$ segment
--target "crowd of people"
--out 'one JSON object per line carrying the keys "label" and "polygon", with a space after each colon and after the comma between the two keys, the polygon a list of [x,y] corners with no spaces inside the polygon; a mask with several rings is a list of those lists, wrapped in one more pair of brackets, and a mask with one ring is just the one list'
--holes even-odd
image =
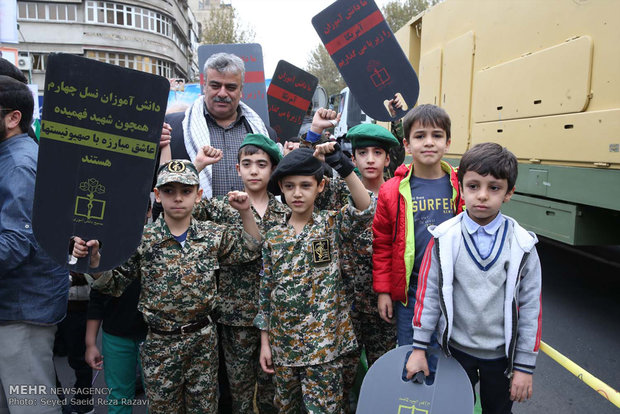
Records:
{"label": "crowd of people", "polygon": [[[103,254],[98,241],[74,235],[72,255],[89,258],[91,270],[85,278],[92,283],[89,304],[68,310],[69,270],[53,263],[37,245],[31,226],[37,145],[28,135],[33,98],[23,81],[0,75],[0,164],[5,172],[0,178],[0,412],[60,413],[61,407],[18,407],[10,403],[11,398],[41,398],[11,384],[56,387],[52,352],[57,323],[76,333],[81,344],[75,364],[105,371],[110,401],[132,401],[137,383],[136,366],[141,368],[150,413],[300,413],[350,413],[351,392],[363,349],[370,365],[397,345],[414,348],[405,370],[409,378],[420,371],[432,377],[435,363],[426,357],[428,347],[439,347],[462,364],[474,386],[480,381],[480,396],[484,413],[510,413],[513,402],[531,398],[533,372],[540,339],[540,265],[535,247],[536,238],[499,210],[514,194],[518,160],[507,149],[492,143],[476,145],[463,155],[458,171],[441,159],[451,144],[449,116],[440,106],[418,105],[402,119],[403,139],[375,123],[355,126],[346,134],[352,145],[351,158],[323,134],[340,120],[340,115],[331,109],[318,109],[300,147],[278,144],[259,116],[241,101],[244,72],[243,60],[225,53],[210,56],[205,65],[205,92],[186,111],[168,115],[162,131],[160,162],[155,183],[154,220],[146,225],[139,247],[125,264],[106,272],[97,270]],[[413,161],[396,166],[390,155],[404,146]],[[108,412],[131,412],[131,405],[108,404]],[[93,406],[85,403],[68,408],[74,412],[92,412]],[[95,341],[103,320],[102,351]],[[81,286],[82,275],[71,275],[72,284]]]}

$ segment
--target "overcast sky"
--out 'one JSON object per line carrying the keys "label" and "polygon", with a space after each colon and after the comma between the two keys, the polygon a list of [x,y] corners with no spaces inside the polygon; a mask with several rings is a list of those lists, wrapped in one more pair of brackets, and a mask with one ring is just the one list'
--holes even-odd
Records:
{"label": "overcast sky", "polygon": [[[265,78],[271,78],[279,60],[284,60],[294,65],[304,69],[312,51],[321,41],[311,23],[311,18],[330,5],[335,0],[228,0],[237,11],[245,26],[251,26],[256,33],[255,42],[262,46],[265,74]],[[375,0],[380,9],[390,0]]]}

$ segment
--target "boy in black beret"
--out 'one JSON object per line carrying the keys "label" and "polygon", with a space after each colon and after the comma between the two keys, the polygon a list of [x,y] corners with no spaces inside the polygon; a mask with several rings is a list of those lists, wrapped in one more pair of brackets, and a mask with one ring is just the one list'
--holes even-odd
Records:
{"label": "boy in black beret", "polygon": [[[302,411],[339,413],[343,411],[343,399],[342,356],[357,348],[340,269],[340,260],[343,243],[370,225],[374,212],[374,203],[360,180],[353,172],[354,166],[331,142],[312,148],[299,148],[286,155],[271,176],[270,188],[281,190],[291,211],[286,222],[274,227],[266,233],[263,251],[264,274],[260,281],[259,310],[254,322],[261,331],[260,365],[266,372],[275,373],[275,403],[279,412],[296,413]],[[336,211],[320,211],[314,208],[315,199],[324,187],[324,164],[316,157],[322,157],[343,177],[350,190],[350,203]],[[332,124],[337,115],[331,110],[321,120],[322,124]]]}

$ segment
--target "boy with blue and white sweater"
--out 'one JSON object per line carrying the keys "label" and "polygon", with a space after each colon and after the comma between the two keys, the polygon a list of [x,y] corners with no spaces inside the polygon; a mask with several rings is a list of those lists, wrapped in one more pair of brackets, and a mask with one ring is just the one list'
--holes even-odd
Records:
{"label": "boy with blue and white sweater", "polygon": [[483,413],[510,413],[513,401],[521,402],[532,396],[532,375],[541,337],[541,273],[540,262],[535,248],[536,236],[522,228],[515,220],[500,213],[500,206],[512,197],[517,174],[517,159],[511,152],[497,144],[487,143],[477,145],[464,154],[459,167],[458,175],[461,193],[466,205],[466,211],[438,226],[428,228],[433,237],[426,251],[420,272],[413,323],[414,329],[413,352],[407,364],[408,377],[420,371],[429,375],[425,352],[433,332],[437,331],[438,340],[446,354],[457,359],[466,371],[473,386],[479,381]]}

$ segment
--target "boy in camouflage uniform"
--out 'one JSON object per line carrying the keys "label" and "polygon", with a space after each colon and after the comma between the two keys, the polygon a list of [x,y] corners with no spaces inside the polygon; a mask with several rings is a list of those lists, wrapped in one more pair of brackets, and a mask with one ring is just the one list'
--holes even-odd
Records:
{"label": "boy in camouflage uniform", "polygon": [[[368,227],[355,239],[354,243],[347,243],[343,249],[341,264],[344,280],[352,286],[347,286],[348,295],[352,304],[351,315],[356,336],[360,349],[349,354],[344,359],[344,397],[346,402],[353,386],[361,353],[361,348],[365,348],[369,366],[373,364],[378,358],[396,346],[396,327],[382,320],[377,311],[377,295],[372,289],[372,228]],[[375,199],[378,195],[379,189],[385,181],[384,172],[390,164],[390,151],[399,147],[399,142],[387,129],[375,124],[360,124],[350,129],[347,135],[352,145],[353,161],[366,189],[372,192]],[[341,208],[343,199],[348,196],[348,190],[340,179],[332,179],[327,189],[320,197],[320,207],[328,209]]]}
{"label": "boy in camouflage uniform", "polygon": [[[260,365],[266,372],[275,373],[276,405],[281,413],[298,413],[302,410],[313,413],[339,413],[343,412],[342,397],[342,363],[341,356],[357,348],[340,271],[340,259],[343,241],[350,237],[355,237],[364,228],[368,227],[374,212],[374,204],[358,177],[353,173],[354,165],[339,151],[335,151],[334,142],[317,146],[315,150],[300,148],[285,156],[272,175],[270,182],[271,191],[281,190],[291,211],[286,222],[267,231],[263,250],[264,274],[260,282],[259,311],[254,323],[261,331]],[[314,208],[315,197],[323,190],[323,165],[316,157],[326,156],[326,162],[338,171],[348,184],[351,194],[351,204],[337,211],[319,211]],[[327,111],[321,122],[331,125],[330,120],[336,118],[334,111]]]}
{"label": "boy in camouflage uniform", "polygon": [[[240,212],[244,232],[237,226],[230,227],[208,222],[199,222],[191,217],[193,207],[201,200],[198,174],[193,164],[185,160],[173,160],[160,167],[155,192],[157,201],[163,203],[164,215],[155,222],[145,226],[142,240],[136,252],[125,264],[113,270],[92,275],[98,280],[92,286],[104,293],[118,297],[134,278],[141,278],[141,292],[138,308],[143,314],[149,328],[148,336],[140,349],[150,413],[215,413],[217,409],[217,372],[218,360],[216,331],[212,317],[216,304],[217,292],[215,274],[220,265],[252,261],[258,257],[261,236],[251,211],[248,195],[240,192],[229,192],[229,203]],[[97,269],[100,258],[97,240],[84,241],[75,236],[74,257],[85,257],[91,247],[90,266]]]}
{"label": "boy in camouflage uniform", "polygon": [[[262,371],[258,363],[260,347],[260,330],[253,326],[253,320],[258,311],[258,296],[259,282],[263,266],[262,257],[245,264],[224,265],[220,266],[218,290],[219,295],[218,308],[218,322],[220,326],[220,336],[232,398],[232,412],[243,414],[252,414],[255,386],[258,382],[256,403],[261,414],[278,412],[273,405],[274,389],[272,376]],[[251,210],[262,234],[273,227],[286,222],[286,216],[291,210],[277,200],[273,194],[267,191],[267,187],[271,173],[282,157],[279,149],[275,142],[267,137],[259,134],[248,134],[239,148],[237,170],[252,204]],[[202,200],[194,210],[194,218],[201,220],[210,220],[222,224],[238,225],[241,221],[240,214],[221,197],[215,197],[208,200]],[[199,172],[207,165],[217,162],[220,158],[221,150],[206,146],[198,153],[195,162]]]}

